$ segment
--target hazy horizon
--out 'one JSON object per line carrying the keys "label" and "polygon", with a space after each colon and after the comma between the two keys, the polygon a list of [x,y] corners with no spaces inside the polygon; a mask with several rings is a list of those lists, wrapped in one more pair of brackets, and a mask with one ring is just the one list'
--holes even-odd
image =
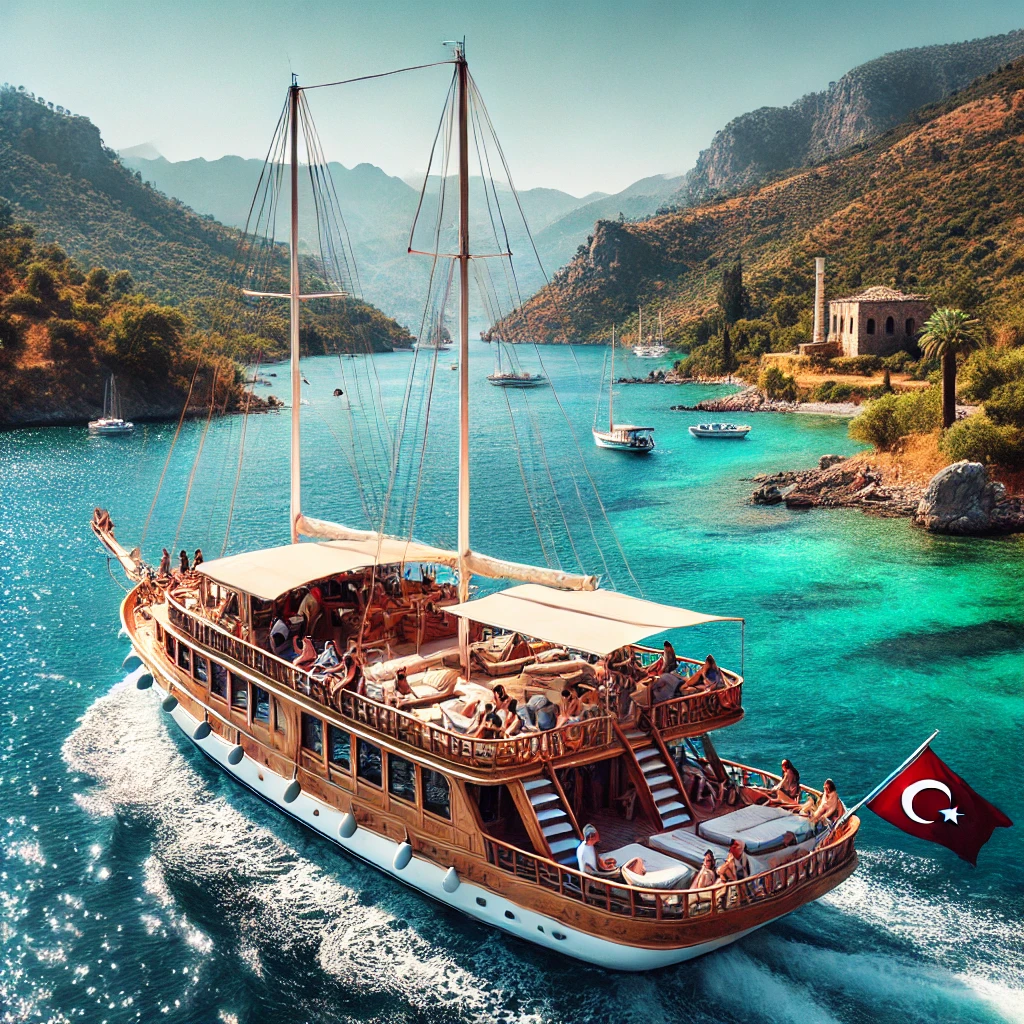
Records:
{"label": "hazy horizon", "polygon": [[[729,119],[759,107],[784,105],[826,86],[852,68],[890,51],[999,34],[1024,26],[1021,4],[996,0],[974,4],[913,0],[894,6],[874,0],[854,5],[800,0],[780,8],[740,0],[726,8],[706,9],[690,3],[643,2],[624,8],[607,0],[562,7],[527,0],[512,11],[489,4],[396,3],[374,7],[343,0],[330,6],[297,0],[174,4],[143,0],[130,6],[107,0],[84,4],[8,0],[0,9],[0,35],[9,43],[0,64],[0,77],[92,119],[111,148],[119,150],[150,143],[167,159],[263,158],[293,69],[303,85],[446,59],[440,40],[466,35],[469,64],[491,113],[519,188],[553,187],[577,196],[617,192],[642,177],[684,173]],[[349,167],[369,162],[405,181],[421,175],[448,84],[449,68],[440,67],[372,82],[308,93],[328,158]]]}

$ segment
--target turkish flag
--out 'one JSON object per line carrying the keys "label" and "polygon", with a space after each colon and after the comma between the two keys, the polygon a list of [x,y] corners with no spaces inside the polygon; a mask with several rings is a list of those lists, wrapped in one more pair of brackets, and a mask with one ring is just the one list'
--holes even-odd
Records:
{"label": "turkish flag", "polygon": [[927,747],[913,762],[904,769],[868,802],[868,807],[889,823],[918,838],[938,843],[950,849],[963,859],[975,866],[979,850],[988,841],[995,827],[1010,827],[1013,823],[1005,814],[974,791]]}

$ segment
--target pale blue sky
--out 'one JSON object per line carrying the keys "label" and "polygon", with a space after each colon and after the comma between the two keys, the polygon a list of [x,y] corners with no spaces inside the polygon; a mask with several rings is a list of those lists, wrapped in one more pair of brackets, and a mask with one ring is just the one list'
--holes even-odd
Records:
{"label": "pale blue sky", "polygon": [[[578,194],[598,189],[612,192],[647,174],[683,172],[729,118],[764,104],[784,104],[841,76],[847,69],[890,50],[994,34],[1024,26],[1024,3],[999,0],[896,0],[690,3],[653,0],[575,2],[462,2],[247,0],[133,0],[0,0],[0,77],[90,117],[114,149],[152,141],[170,160],[231,154],[263,156],[293,68],[306,84],[443,58],[440,40],[466,34],[471,69],[484,94],[520,187],[548,185]],[[310,96],[328,156],[350,165],[366,160],[404,177],[422,168],[448,80],[446,68]]]}

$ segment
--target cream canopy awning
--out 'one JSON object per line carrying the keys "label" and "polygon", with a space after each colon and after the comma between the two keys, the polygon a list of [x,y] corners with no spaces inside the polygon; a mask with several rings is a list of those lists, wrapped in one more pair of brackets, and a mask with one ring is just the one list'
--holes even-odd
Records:
{"label": "cream canopy awning", "polygon": [[231,556],[201,563],[198,571],[218,583],[264,600],[272,600],[303,585],[341,573],[351,572],[366,567],[408,562],[425,563],[445,562],[451,557],[449,552],[414,542],[385,537],[379,539],[290,544]]}
{"label": "cream canopy awning", "polygon": [[449,612],[486,624],[516,631],[532,637],[601,656],[605,655],[625,645],[638,643],[650,636],[668,629],[689,627],[716,621],[744,621],[738,617],[708,615],[607,591],[563,591],[535,584],[525,584],[449,608]]}

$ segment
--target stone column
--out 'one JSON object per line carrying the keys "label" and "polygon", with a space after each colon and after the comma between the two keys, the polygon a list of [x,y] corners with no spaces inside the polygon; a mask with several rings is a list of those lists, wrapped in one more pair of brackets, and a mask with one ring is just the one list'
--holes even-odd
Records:
{"label": "stone column", "polygon": [[826,326],[825,293],[824,284],[825,259],[820,257],[815,259],[815,287],[814,320],[812,342],[818,344],[825,342]]}

